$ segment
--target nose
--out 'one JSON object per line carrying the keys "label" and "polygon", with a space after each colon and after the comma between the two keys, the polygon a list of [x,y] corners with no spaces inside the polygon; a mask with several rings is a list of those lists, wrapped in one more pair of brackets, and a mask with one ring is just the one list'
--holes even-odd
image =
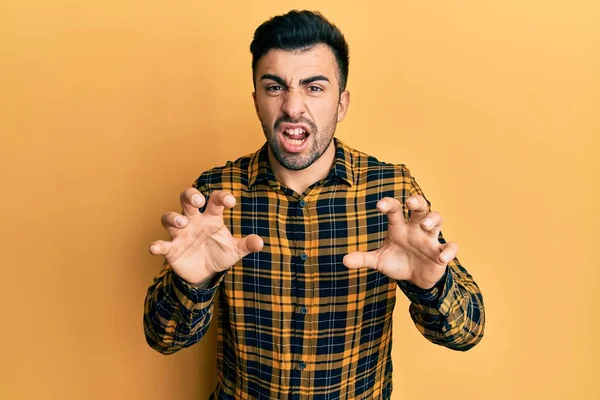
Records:
{"label": "nose", "polygon": [[291,89],[286,92],[284,101],[282,105],[282,111],[294,120],[299,117],[304,113],[306,109],[305,105],[304,98],[300,90],[295,90]]}

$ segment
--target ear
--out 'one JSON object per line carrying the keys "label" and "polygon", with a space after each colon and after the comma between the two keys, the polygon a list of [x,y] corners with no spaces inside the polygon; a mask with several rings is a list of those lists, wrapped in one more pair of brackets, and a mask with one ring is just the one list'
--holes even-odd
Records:
{"label": "ear", "polygon": [[348,109],[350,101],[350,92],[346,89],[340,96],[340,98],[338,106],[338,112],[337,121],[340,122],[344,119]]}
{"label": "ear", "polygon": [[255,110],[256,113],[259,117],[259,111],[257,101],[256,92],[252,92],[252,94]]}

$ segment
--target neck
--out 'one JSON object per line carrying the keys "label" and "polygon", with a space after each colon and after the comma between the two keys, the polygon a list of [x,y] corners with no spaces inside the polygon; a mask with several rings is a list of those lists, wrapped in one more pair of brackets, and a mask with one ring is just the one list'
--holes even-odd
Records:
{"label": "neck", "polygon": [[333,139],[325,152],[314,162],[308,167],[302,170],[290,170],[281,165],[272,152],[270,148],[268,150],[269,160],[274,174],[277,181],[299,194],[304,193],[309,186],[327,176],[332,166],[335,156],[335,144]]}

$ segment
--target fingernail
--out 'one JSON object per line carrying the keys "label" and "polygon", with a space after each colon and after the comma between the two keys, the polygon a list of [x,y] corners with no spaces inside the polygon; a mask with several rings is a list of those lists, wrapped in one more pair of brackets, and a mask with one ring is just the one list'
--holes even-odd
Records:
{"label": "fingernail", "polygon": [[156,245],[152,245],[150,248],[150,251],[153,252],[157,249],[157,246]]}
{"label": "fingernail", "polygon": [[427,219],[423,221],[423,225],[427,227],[427,228],[431,228],[432,221],[428,219]]}
{"label": "fingernail", "polygon": [[182,217],[179,216],[175,218],[175,223],[180,226],[184,225],[185,221],[186,220]]}
{"label": "fingernail", "polygon": [[417,200],[413,198],[410,199],[406,202],[410,204],[412,205],[416,205],[417,204]]}
{"label": "fingernail", "polygon": [[384,200],[382,200],[379,204],[379,206],[383,208],[387,207],[387,202]]}
{"label": "fingernail", "polygon": [[197,195],[193,195],[192,199],[192,203],[195,205],[200,205],[201,201],[201,197],[200,196],[196,194]]}

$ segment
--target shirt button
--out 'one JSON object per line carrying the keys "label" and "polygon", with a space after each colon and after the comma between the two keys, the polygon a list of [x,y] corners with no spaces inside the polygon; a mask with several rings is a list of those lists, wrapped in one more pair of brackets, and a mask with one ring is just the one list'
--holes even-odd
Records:
{"label": "shirt button", "polygon": [[307,308],[305,307],[301,307],[300,312],[303,314],[307,314]]}
{"label": "shirt button", "polygon": [[307,254],[303,252],[300,257],[301,257],[301,258],[304,262],[307,258]]}
{"label": "shirt button", "polygon": [[303,208],[304,206],[305,208],[306,202],[304,200],[300,200],[299,205],[299,206]]}
{"label": "shirt button", "polygon": [[300,370],[304,370],[306,367],[306,363],[302,362],[300,362],[299,367]]}

